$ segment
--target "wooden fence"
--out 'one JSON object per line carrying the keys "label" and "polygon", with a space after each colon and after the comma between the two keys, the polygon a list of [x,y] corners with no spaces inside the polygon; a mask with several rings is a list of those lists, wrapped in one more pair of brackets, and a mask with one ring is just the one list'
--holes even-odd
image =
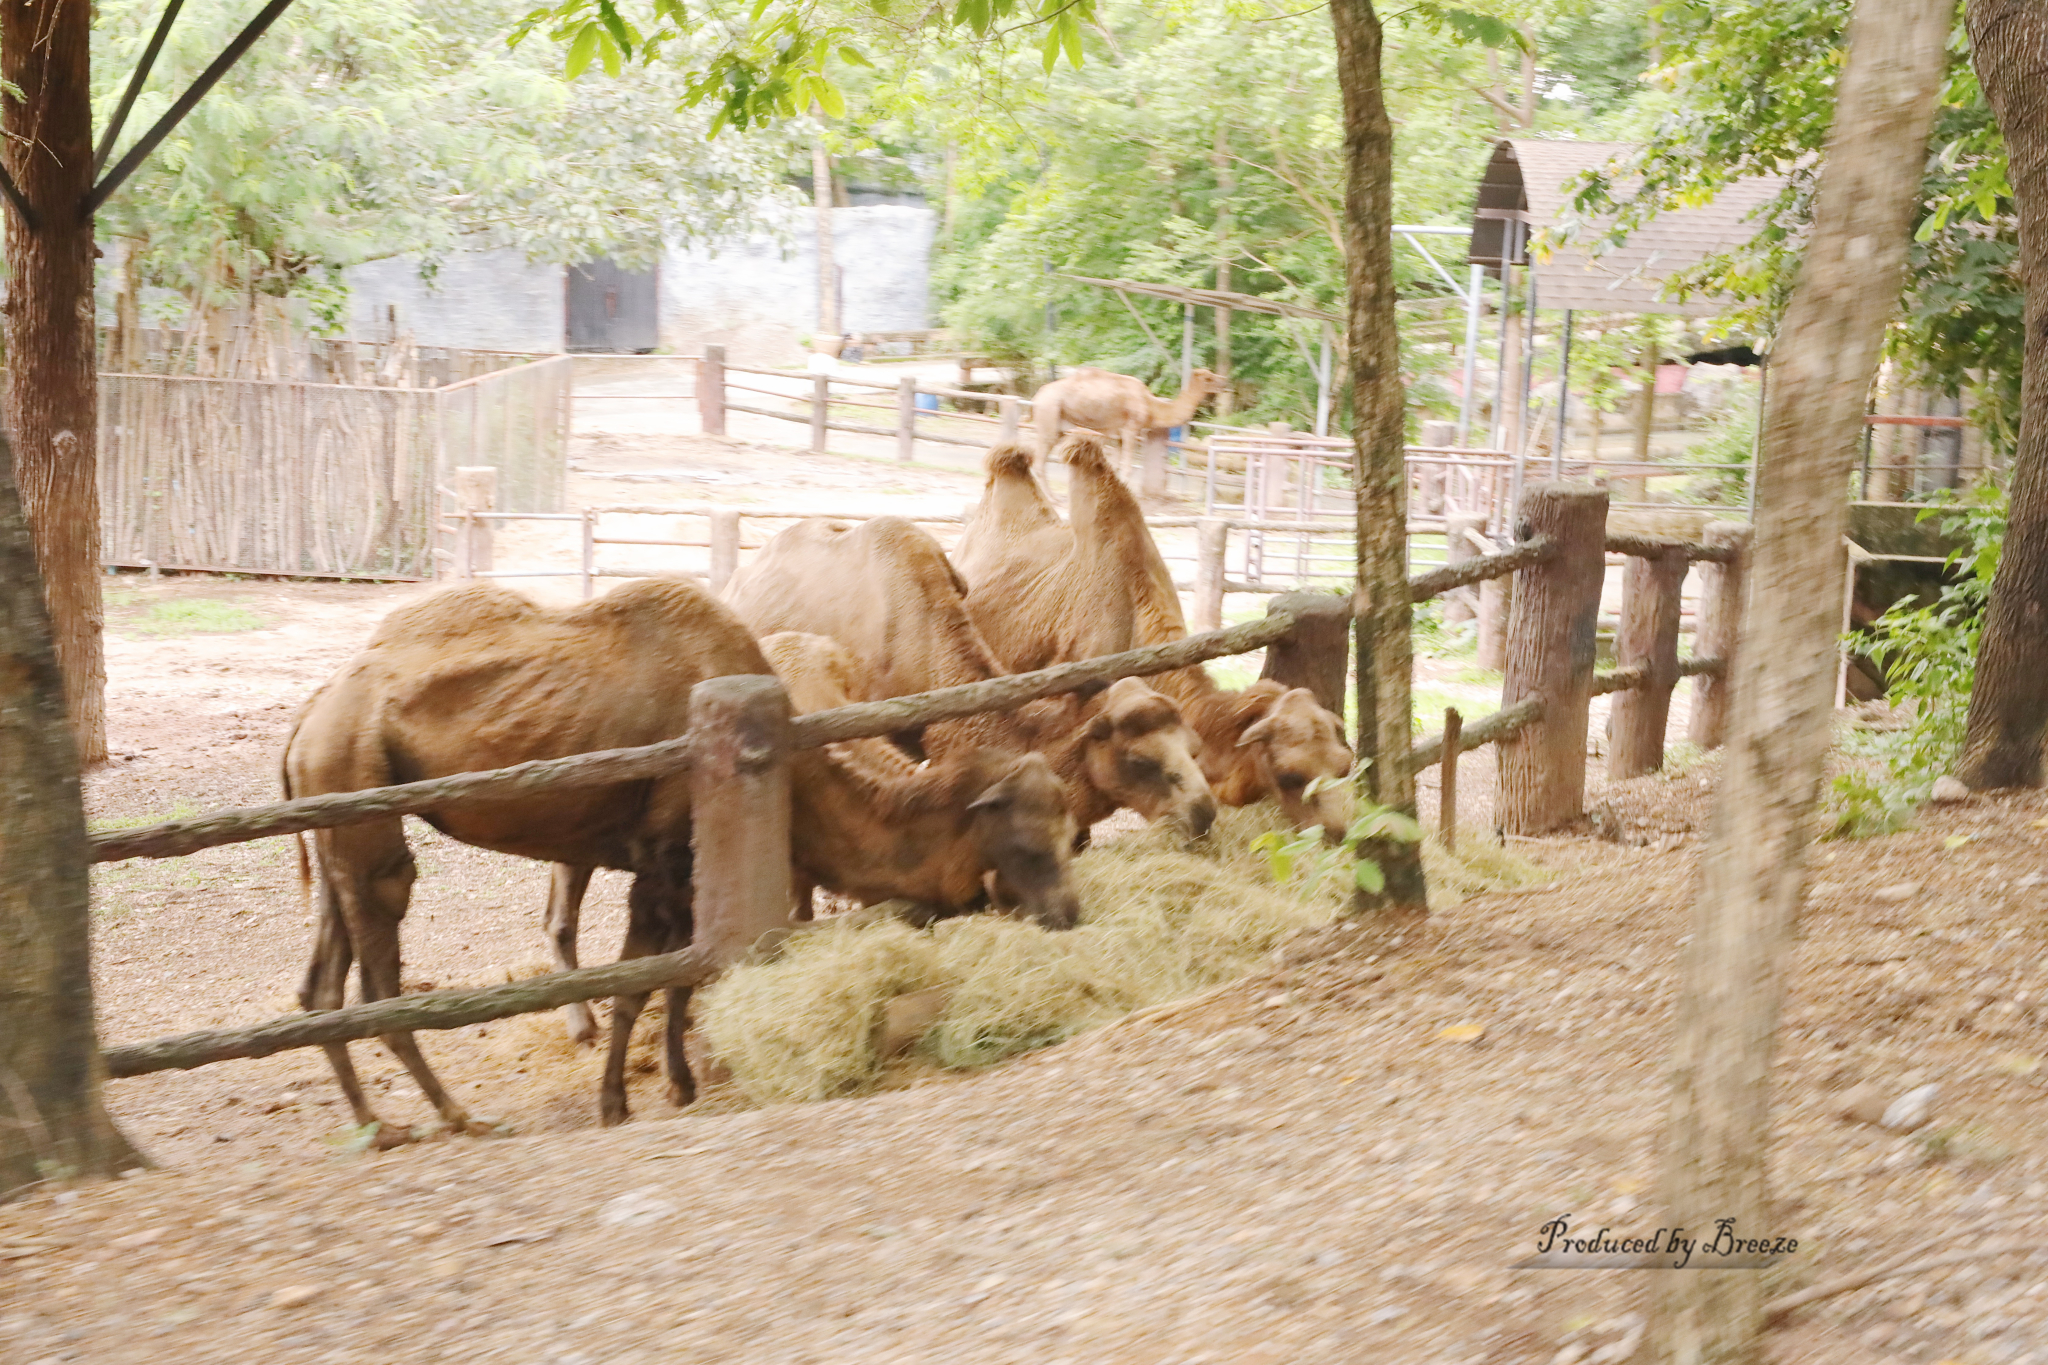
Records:
{"label": "wooden fence", "polygon": [[[473,991],[439,991],[112,1048],[106,1054],[109,1075],[121,1077],[415,1029],[447,1028],[624,992],[699,983],[788,925],[788,821],[768,806],[787,797],[787,782],[770,780],[797,750],[990,711],[1128,676],[1146,676],[1252,650],[1266,650],[1264,676],[1310,689],[1333,711],[1344,707],[1352,602],[1339,594],[1294,594],[1271,601],[1265,618],[1162,645],[916,695],[851,705],[762,726],[760,716],[789,714],[779,682],[769,677],[711,679],[694,689],[687,734],[658,744],[561,758],[366,791],[330,794],[93,836],[93,861],[184,856],[201,849],[480,800],[627,781],[688,769],[707,786],[693,802],[697,939],[683,952]],[[1588,706],[1593,695],[1620,692],[1609,771],[1620,776],[1659,765],[1671,689],[1688,672],[1703,679],[1691,736],[1704,746],[1720,743],[1747,526],[1720,523],[1702,544],[1605,534],[1606,491],[1557,483],[1528,488],[1523,508],[1531,536],[1502,552],[1451,564],[1411,580],[1412,601],[1514,575],[1502,711],[1453,735],[1450,754],[1498,744],[1502,779],[1496,821],[1507,833],[1543,834],[1582,815]],[[1630,557],[1625,639],[1614,671],[1595,673],[1591,641],[1607,551]],[[1686,565],[1696,560],[1709,569],[1703,633],[1720,653],[1681,664],[1677,657],[1677,593]],[[1418,767],[1445,759],[1446,739],[1437,735],[1404,754],[1380,757]],[[750,737],[744,774],[730,768],[742,730]]]}
{"label": "wooden fence", "polygon": [[564,356],[506,365],[437,388],[154,373],[111,373],[100,376],[101,428],[99,463],[104,561],[115,567],[185,569],[317,577],[431,579],[440,496],[458,466],[488,460],[500,469],[498,503],[507,508],[544,513],[560,508],[566,463],[571,362]]}

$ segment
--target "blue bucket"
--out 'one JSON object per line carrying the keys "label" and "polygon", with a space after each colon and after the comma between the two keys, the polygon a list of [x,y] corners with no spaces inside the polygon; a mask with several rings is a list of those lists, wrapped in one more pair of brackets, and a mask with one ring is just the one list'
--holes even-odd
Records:
{"label": "blue bucket", "polygon": [[920,392],[915,395],[915,403],[918,410],[935,413],[939,411],[939,395]]}

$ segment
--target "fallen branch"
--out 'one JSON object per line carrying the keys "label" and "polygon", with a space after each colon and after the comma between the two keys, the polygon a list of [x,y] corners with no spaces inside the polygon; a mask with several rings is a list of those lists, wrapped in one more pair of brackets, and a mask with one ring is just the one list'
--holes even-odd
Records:
{"label": "fallen branch", "polygon": [[493,987],[422,992],[337,1009],[288,1015],[246,1027],[206,1030],[108,1049],[104,1053],[108,1076],[118,1078],[192,1068],[224,1060],[263,1057],[287,1050],[419,1030],[445,1030],[603,997],[637,994],[660,988],[694,987],[710,979],[717,970],[695,948],[607,965],[545,975]]}
{"label": "fallen branch", "polygon": [[[1480,720],[1462,725],[1459,741],[1460,752],[1466,752],[1507,737],[1542,718],[1544,706],[1543,699],[1539,696],[1527,698]],[[1423,739],[1410,751],[1410,770],[1418,771],[1441,761],[1443,752],[1443,734],[1436,734]]]}
{"label": "fallen branch", "polygon": [[1590,695],[1597,696],[1643,687],[1648,680],[1647,670],[1639,665],[1630,665],[1605,673],[1596,673]]}
{"label": "fallen branch", "polygon": [[1557,553],[1557,547],[1549,537],[1540,535],[1497,553],[1456,562],[1410,578],[1411,601],[1420,603],[1459,587],[1507,575],[1534,564],[1547,561]]}
{"label": "fallen branch", "polygon": [[1690,561],[1731,562],[1737,555],[1736,546],[1714,545],[1680,539],[1633,535],[1609,532],[1605,536],[1604,547],[1607,552],[1655,559],[1672,550],[1682,550]]}
{"label": "fallen branch", "polygon": [[1914,1274],[1999,1255],[2034,1252],[2042,1249],[2038,1241],[2015,1241],[1995,1244],[1969,1251],[1956,1252],[1917,1261],[1906,1261],[1824,1282],[1768,1302],[1764,1311],[1766,1325],[1774,1326],[1795,1311],[1812,1303],[1858,1290],[1880,1280]]}

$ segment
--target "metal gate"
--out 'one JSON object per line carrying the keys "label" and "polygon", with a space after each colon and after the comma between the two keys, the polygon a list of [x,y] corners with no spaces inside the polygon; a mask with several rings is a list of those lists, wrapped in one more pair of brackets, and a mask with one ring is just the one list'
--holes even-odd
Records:
{"label": "metal gate", "polygon": [[607,258],[568,268],[565,287],[566,351],[575,352],[649,353],[658,345],[658,273],[654,268],[640,273],[623,270]]}

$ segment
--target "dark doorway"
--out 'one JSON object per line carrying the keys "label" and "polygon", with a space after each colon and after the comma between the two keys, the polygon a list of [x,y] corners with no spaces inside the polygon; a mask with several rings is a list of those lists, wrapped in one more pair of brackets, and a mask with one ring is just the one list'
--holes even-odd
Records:
{"label": "dark doorway", "polygon": [[658,277],[655,268],[640,272],[625,271],[606,258],[569,268],[566,277],[566,350],[574,352],[649,353],[658,345]]}

